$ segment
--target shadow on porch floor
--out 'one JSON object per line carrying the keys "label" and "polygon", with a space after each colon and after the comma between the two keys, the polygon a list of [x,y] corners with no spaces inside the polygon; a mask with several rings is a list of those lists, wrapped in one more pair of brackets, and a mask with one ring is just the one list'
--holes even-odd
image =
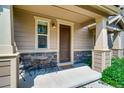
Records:
{"label": "shadow on porch floor", "polygon": [[[22,88],[30,88],[34,86],[34,79],[37,77],[35,76],[47,74],[49,73],[58,71],[58,69],[56,68],[50,69],[52,68],[47,68],[46,72],[44,69],[42,69],[34,70],[30,72],[32,76],[28,75],[30,74],[26,72],[27,73],[22,73],[23,77],[24,77],[25,81],[23,80],[21,76],[19,76],[19,87]],[[63,70],[77,67],[86,66],[86,64],[81,63],[77,63],[79,64],[76,64],[65,66],[60,67],[60,70]]]}

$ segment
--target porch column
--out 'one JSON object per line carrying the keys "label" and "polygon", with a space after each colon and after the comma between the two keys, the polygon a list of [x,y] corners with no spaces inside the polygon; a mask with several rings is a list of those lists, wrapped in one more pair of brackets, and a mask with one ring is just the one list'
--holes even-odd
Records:
{"label": "porch column", "polygon": [[94,49],[92,52],[92,69],[93,69],[97,71],[102,72],[106,67],[111,65],[111,52],[108,47],[108,39],[106,25],[107,19],[105,18],[99,18],[97,19],[96,20],[96,39]]}
{"label": "porch column", "polygon": [[122,57],[123,57],[123,51],[121,39],[121,32],[117,32],[115,33],[114,34],[114,40],[112,49],[113,53],[113,56]]}
{"label": "porch column", "polygon": [[14,45],[13,47],[14,42],[14,38],[13,23],[13,11],[12,6],[8,5],[1,5],[0,8],[0,87],[17,87],[18,83],[18,66],[17,68],[18,64],[18,53],[15,53],[14,50]]}
{"label": "porch column", "polygon": [[10,6],[0,6],[0,54],[4,54],[9,53],[7,54],[13,53],[13,49],[11,39],[11,17]]}

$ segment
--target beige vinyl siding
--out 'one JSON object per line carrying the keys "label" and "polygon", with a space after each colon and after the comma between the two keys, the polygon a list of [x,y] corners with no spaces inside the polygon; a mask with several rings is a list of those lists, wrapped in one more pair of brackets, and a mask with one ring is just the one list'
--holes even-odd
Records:
{"label": "beige vinyl siding", "polygon": [[3,87],[10,87],[10,60],[0,60],[0,88]]}
{"label": "beige vinyl siding", "polygon": [[52,28],[51,27],[50,38],[50,48],[53,49],[57,49],[57,30]]}
{"label": "beige vinyl siding", "polygon": [[14,27],[15,35],[15,39],[17,46],[18,49],[21,50],[34,49],[35,45],[35,34],[34,36],[35,32],[35,21],[32,15],[24,13],[18,11],[14,11]]}
{"label": "beige vinyl siding", "polygon": [[88,30],[86,27],[85,29],[81,27],[83,26],[80,24],[75,24],[74,38],[74,49],[85,49],[83,50],[87,49],[85,50],[89,49],[93,49],[93,35],[92,31],[88,31]]}
{"label": "beige vinyl siding", "polygon": [[[54,20],[56,19],[48,16],[45,17],[44,15],[42,16],[42,14],[36,14],[28,11],[22,10],[15,8],[14,9],[14,31],[15,39],[18,50],[34,50],[35,48],[35,21],[34,16],[40,16],[38,17],[48,18],[52,20]],[[85,30],[83,30],[82,25],[78,23],[73,23],[75,24],[74,27],[74,49],[80,49],[78,50],[82,49],[86,50],[93,49],[93,36],[91,30],[90,32]],[[56,50],[57,48],[57,28],[54,28],[54,30],[51,26],[50,29],[50,48],[46,50]]]}
{"label": "beige vinyl siding", "polygon": [[[18,49],[21,50],[34,50],[35,48],[35,21],[34,16],[37,16],[37,14],[32,14],[29,12],[24,12],[17,9],[14,9],[14,24],[15,38],[16,44]],[[56,37],[57,39],[57,35],[56,31],[57,33],[56,29],[51,29],[50,32],[50,49],[55,49],[57,48],[57,44],[56,41],[57,43]]]}

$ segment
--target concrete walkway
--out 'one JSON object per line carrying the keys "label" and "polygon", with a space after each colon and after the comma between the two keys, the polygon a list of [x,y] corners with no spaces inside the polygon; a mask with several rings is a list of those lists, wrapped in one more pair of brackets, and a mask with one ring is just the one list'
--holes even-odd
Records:
{"label": "concrete walkway", "polygon": [[89,67],[87,66],[83,66],[85,67],[81,67],[69,69],[61,71],[51,73],[43,75],[41,75],[37,76],[34,80],[34,87],[37,88],[69,88],[73,87],[73,88],[86,84],[90,82],[92,82],[101,78],[101,73],[97,72],[93,70]]}
{"label": "concrete walkway", "polygon": [[100,80],[97,81],[86,85],[79,87],[82,88],[80,87],[85,88],[114,88],[114,87],[107,84]]}

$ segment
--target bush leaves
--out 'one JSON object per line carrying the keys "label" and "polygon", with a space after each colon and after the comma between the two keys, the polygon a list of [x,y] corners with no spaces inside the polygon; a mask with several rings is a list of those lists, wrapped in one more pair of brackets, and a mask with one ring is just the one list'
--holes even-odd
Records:
{"label": "bush leaves", "polygon": [[112,58],[112,65],[104,70],[102,73],[102,80],[107,83],[115,87],[122,88],[124,88],[124,58],[121,58],[116,57]]}

